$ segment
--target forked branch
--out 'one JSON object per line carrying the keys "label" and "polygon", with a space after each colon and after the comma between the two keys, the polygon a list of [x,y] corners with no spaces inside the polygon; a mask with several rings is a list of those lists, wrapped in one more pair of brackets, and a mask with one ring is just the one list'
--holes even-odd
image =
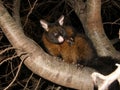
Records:
{"label": "forked branch", "polygon": [[[92,75],[91,75],[96,86],[97,85],[98,86],[98,90],[108,90],[108,88],[110,85],[111,83],[112,85],[112,81],[113,82],[119,78],[120,74],[120,64],[116,64],[116,66],[118,66],[116,70],[110,74],[106,76],[105,76],[101,74],[96,72],[92,73]],[[103,81],[101,83],[97,83],[97,82],[101,81]],[[98,80],[98,78],[99,78],[99,79]],[[100,80],[100,79],[101,79],[102,80]]]}

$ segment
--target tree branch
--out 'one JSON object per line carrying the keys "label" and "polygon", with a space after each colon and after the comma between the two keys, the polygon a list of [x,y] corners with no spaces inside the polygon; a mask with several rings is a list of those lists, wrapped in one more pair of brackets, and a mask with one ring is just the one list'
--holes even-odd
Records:
{"label": "tree branch", "polygon": [[60,62],[58,58],[50,56],[43,51],[35,42],[24,35],[22,28],[18,25],[16,23],[13,19],[8,13],[4,6],[3,7],[2,2],[0,2],[0,26],[2,29],[4,33],[10,42],[13,46],[14,47],[18,49],[16,50],[18,54],[22,51],[27,53],[28,56],[25,60],[26,55],[23,55],[20,57],[23,61],[25,58],[24,64],[32,71],[36,74],[44,78],[60,85],[77,89],[84,90],[92,90],[94,86],[94,84],[92,82],[92,78],[90,77],[91,73],[95,71],[95,70],[88,68],[85,67],[81,69],[76,69],[78,68],[73,65],[70,65],[63,62]]}
{"label": "tree branch", "polygon": [[23,59],[18,67],[18,69],[14,78],[12,81],[4,90],[8,90],[9,86],[10,88],[13,83],[14,83],[17,78],[20,71],[21,67],[23,63]]}
{"label": "tree branch", "polygon": [[[118,64],[116,64],[118,67],[115,71],[110,74],[106,76],[105,76],[101,74],[96,72],[92,73],[92,75],[91,75],[95,84],[97,85],[99,89],[97,90],[107,90],[110,84],[119,78],[120,74],[120,65]],[[98,80],[98,78],[102,80],[102,83],[98,83],[98,86],[97,83],[98,82],[101,80]]]}
{"label": "tree branch", "polygon": [[[120,59],[120,53],[117,51],[115,49],[112,44],[111,44],[109,39],[107,37],[104,31],[104,30],[101,17],[101,0],[87,0],[86,3],[86,8],[83,10],[86,10],[82,13],[79,13],[80,11],[79,7],[73,7],[76,13],[81,21],[87,35],[92,41],[96,49],[99,56],[112,56],[112,57]],[[74,6],[80,6],[81,4],[77,2],[74,1],[75,5],[74,3]],[[74,2],[71,0],[69,0],[69,2]]]}
{"label": "tree branch", "polygon": [[20,0],[14,0],[13,8],[14,6],[13,11],[13,16],[15,20],[18,25],[22,26],[21,23],[19,11],[20,11]]}

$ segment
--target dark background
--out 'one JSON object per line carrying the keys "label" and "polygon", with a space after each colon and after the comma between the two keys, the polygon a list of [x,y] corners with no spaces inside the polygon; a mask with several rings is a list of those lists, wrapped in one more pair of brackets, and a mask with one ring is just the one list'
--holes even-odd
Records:
{"label": "dark background", "polygon": [[[65,23],[63,24],[67,24],[73,26],[78,33],[84,33],[84,30],[81,23],[79,19],[72,8],[65,0],[38,0],[34,7],[32,12],[28,15],[29,11],[30,13],[31,8],[35,2],[35,0],[21,0],[20,15],[22,24],[24,29],[24,33],[29,37],[34,40],[40,45],[42,46],[41,39],[41,38],[43,31],[41,26],[39,22],[41,20],[39,19],[44,19],[47,21],[51,22],[51,23],[55,21],[62,15],[66,16],[65,17]],[[107,35],[110,40],[117,39],[120,26],[120,0],[102,0],[102,7],[101,11],[102,19],[106,35]],[[46,80],[36,75],[35,75],[23,65],[22,64],[21,72],[20,70],[19,75],[17,79],[9,90],[23,90],[23,89],[27,84],[27,88],[24,90],[31,90],[36,88],[34,87],[38,86],[35,84],[39,84],[38,90],[47,90],[51,89],[56,90],[56,89],[63,90],[69,90],[69,88],[67,88],[57,85]],[[19,65],[20,61],[19,57],[15,57],[17,58],[12,58],[12,59],[0,65],[0,90],[1,90],[9,84],[13,79],[16,73],[18,65]],[[3,35],[0,41],[0,50],[3,50],[9,47],[11,47],[11,45],[7,39],[4,35],[4,34],[1,29],[0,34]],[[12,10],[13,6],[13,0],[3,0],[4,3],[3,3],[11,15],[13,14]],[[11,49],[0,55],[0,56],[4,56],[3,60],[11,57],[16,54],[14,50],[15,49]],[[116,41],[118,42],[114,44],[114,46],[116,49],[116,50],[120,51],[120,41]],[[83,0],[85,1],[87,0]],[[28,21],[27,19],[28,17]],[[29,80],[30,78],[30,82]]]}

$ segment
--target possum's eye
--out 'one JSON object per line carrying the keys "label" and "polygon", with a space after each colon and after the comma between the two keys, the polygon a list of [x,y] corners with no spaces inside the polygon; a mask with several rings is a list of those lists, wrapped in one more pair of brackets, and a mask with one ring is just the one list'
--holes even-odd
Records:
{"label": "possum's eye", "polygon": [[63,29],[62,29],[59,31],[62,36],[65,36],[66,34],[65,30]]}
{"label": "possum's eye", "polygon": [[58,31],[62,34],[64,33],[64,30],[62,29]]}
{"label": "possum's eye", "polygon": [[55,37],[59,35],[57,34],[59,33],[55,32],[53,34]]}

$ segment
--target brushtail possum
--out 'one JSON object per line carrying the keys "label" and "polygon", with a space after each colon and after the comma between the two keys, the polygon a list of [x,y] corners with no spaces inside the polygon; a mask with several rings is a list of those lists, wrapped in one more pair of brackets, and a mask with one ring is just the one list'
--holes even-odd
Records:
{"label": "brushtail possum", "polygon": [[95,56],[94,49],[93,50],[92,46],[88,40],[87,42],[87,38],[83,35],[75,33],[74,29],[72,27],[68,26],[63,26],[64,18],[64,16],[61,16],[58,20],[57,22],[53,23],[52,24],[47,22],[43,20],[40,20],[40,22],[45,31],[44,32],[42,38],[42,40],[44,44],[47,49],[48,53],[54,56],[58,56],[62,57],[65,62],[72,63],[77,63],[79,61],[86,61],[90,60]]}
{"label": "brushtail possum", "polygon": [[[114,64],[119,62],[115,59],[114,60],[110,57],[99,57],[97,54],[96,50],[93,45],[90,39],[86,36],[82,34],[76,33],[76,32],[73,27],[69,26],[63,25],[64,21],[64,16],[62,16],[54,23],[49,23],[44,20],[40,20],[40,22],[44,30],[43,37],[42,35],[42,40],[49,54],[53,55],[54,56],[62,57],[62,58],[65,62],[70,63],[79,64],[94,68],[94,69],[98,70],[102,73],[106,73],[107,74],[108,72],[104,72],[104,68],[106,68],[105,70],[109,71],[109,74],[112,70],[116,68]],[[111,67],[112,69],[109,68]]]}
{"label": "brushtail possum", "polygon": [[[63,25],[64,21],[64,16],[62,16],[54,23],[48,23],[48,22],[44,20],[40,20],[41,26],[43,27],[44,31],[42,38],[43,43],[45,47],[46,48],[48,53],[54,56],[57,56],[62,58],[65,62],[69,63],[80,64],[86,66],[91,67],[95,69],[99,72],[105,75],[110,73],[114,70],[116,69],[115,63],[119,63],[118,62],[117,60],[110,57],[100,57],[98,56],[96,51],[90,39],[86,36],[82,34],[76,33],[76,32],[73,27],[65,25]],[[116,81],[113,83],[118,83],[115,85],[119,86],[118,82]],[[113,88],[109,90],[118,90]]]}

